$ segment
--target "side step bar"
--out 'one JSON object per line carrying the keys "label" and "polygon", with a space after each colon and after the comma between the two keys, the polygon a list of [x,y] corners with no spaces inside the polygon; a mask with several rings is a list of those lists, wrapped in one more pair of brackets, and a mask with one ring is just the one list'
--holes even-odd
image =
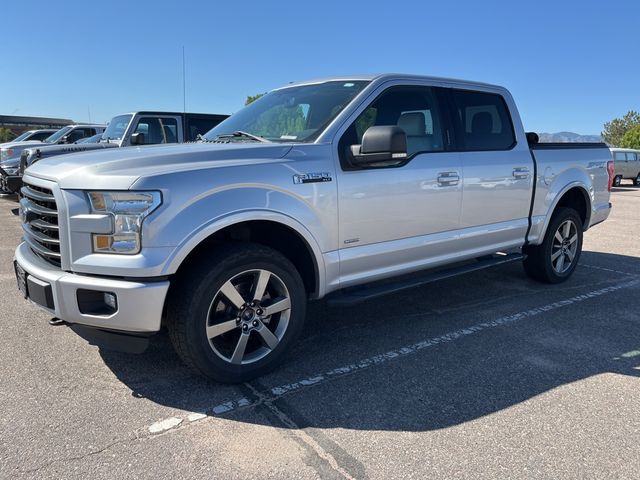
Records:
{"label": "side step bar", "polygon": [[519,253],[509,253],[511,254],[487,256],[478,258],[476,262],[446,269],[436,271],[413,277],[407,280],[386,283],[378,285],[376,284],[354,287],[339,291],[327,298],[328,305],[333,307],[340,306],[349,306],[379,297],[440,280],[476,271],[517,261],[521,261],[525,259],[526,255]]}

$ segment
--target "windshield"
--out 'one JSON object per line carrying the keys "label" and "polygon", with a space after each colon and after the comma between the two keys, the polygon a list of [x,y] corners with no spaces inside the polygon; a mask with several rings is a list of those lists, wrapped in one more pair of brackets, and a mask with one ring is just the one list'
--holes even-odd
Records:
{"label": "windshield", "polygon": [[[369,82],[365,81],[331,81],[325,83],[286,88],[268,93],[230,117],[211,130],[203,137],[207,140],[215,140],[218,136],[231,134],[235,132],[244,132],[276,142],[313,142],[325,128],[351,101]],[[247,140],[247,136],[224,137],[230,141]]]}
{"label": "windshield", "polygon": [[23,133],[11,141],[14,142],[19,142],[23,140],[24,140],[32,134],[31,130]]}
{"label": "windshield", "polygon": [[130,113],[125,115],[120,115],[113,118],[104,132],[103,132],[101,140],[105,141],[110,140],[121,140],[131,120],[132,116]]}
{"label": "windshield", "polygon": [[51,143],[55,143],[66,134],[74,127],[71,126],[67,126],[62,128],[45,139],[44,142]]}

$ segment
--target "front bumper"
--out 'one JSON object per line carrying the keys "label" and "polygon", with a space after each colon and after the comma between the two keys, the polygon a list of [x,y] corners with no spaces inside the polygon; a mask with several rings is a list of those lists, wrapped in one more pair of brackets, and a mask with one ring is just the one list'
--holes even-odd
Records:
{"label": "front bumper", "polygon": [[[51,285],[52,303],[51,308],[32,300],[41,308],[49,312],[54,316],[70,324],[81,325],[125,333],[144,334],[154,333],[160,330],[162,313],[165,299],[169,286],[169,280],[151,281],[134,281],[75,274],[63,271],[49,264],[34,254],[26,244],[22,242],[15,251],[15,261],[30,276],[35,278],[39,283]],[[80,312],[77,294],[78,290],[89,290],[114,293],[117,298],[117,311],[109,315],[93,315]]]}
{"label": "front bumper", "polygon": [[0,190],[3,190],[7,192],[14,193],[18,192],[22,186],[22,177],[15,175],[9,175],[5,176],[3,175],[0,180]]}

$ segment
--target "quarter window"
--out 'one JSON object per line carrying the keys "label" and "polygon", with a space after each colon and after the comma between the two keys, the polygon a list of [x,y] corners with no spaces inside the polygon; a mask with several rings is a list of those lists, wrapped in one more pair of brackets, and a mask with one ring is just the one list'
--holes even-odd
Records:
{"label": "quarter window", "polygon": [[489,150],[507,150],[515,144],[515,138],[512,124],[506,104],[500,95],[488,93],[462,90],[452,90],[452,97],[456,110],[455,114],[461,139],[462,147],[466,151]]}

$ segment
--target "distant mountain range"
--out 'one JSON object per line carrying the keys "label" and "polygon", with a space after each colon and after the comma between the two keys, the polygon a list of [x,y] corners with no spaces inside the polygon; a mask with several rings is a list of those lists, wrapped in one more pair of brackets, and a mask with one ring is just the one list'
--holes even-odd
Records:
{"label": "distant mountain range", "polygon": [[601,142],[603,141],[600,135],[581,135],[576,133],[570,132],[559,132],[555,133],[543,133],[539,134],[540,142],[546,143],[555,142],[563,143],[582,142]]}

